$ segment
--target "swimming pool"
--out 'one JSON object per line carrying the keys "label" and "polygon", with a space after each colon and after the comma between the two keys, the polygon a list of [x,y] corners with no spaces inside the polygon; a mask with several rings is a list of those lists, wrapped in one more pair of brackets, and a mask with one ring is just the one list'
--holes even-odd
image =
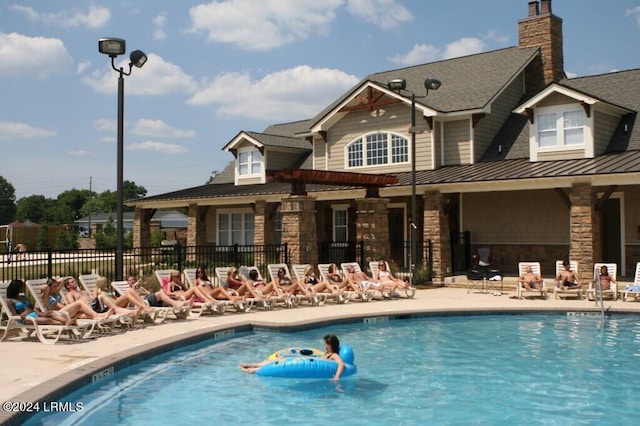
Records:
{"label": "swimming pool", "polygon": [[[604,325],[598,319],[552,314],[534,315],[488,315],[449,317],[426,317],[402,320],[371,319],[361,322],[290,333],[264,331],[238,334],[230,340],[201,343],[158,356],[117,373],[111,378],[69,394],[68,401],[83,401],[83,412],[42,416],[30,420],[27,424],[132,424],[139,425],[164,423],[189,424],[205,422],[209,424],[346,424],[350,425],[479,424],[636,424],[640,397],[640,326],[637,315],[610,318]],[[242,373],[237,367],[240,362],[259,361],[277,349],[292,346],[322,346],[321,338],[328,333],[334,333],[354,348],[359,373],[336,384],[326,380],[304,380],[263,378]]]}

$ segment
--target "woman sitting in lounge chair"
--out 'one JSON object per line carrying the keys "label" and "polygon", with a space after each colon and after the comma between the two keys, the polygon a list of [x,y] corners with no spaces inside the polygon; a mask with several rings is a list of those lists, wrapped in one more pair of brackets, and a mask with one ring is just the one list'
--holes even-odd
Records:
{"label": "woman sitting in lounge chair", "polygon": [[130,289],[124,294],[116,298],[113,297],[113,293],[108,290],[108,282],[106,277],[99,277],[96,281],[96,285],[94,290],[92,307],[96,310],[94,306],[102,304],[115,310],[119,314],[129,314],[133,312],[126,308],[130,305],[133,305],[137,307],[136,315],[148,311],[148,305],[134,290]]}
{"label": "woman sitting in lounge chair", "polygon": [[309,264],[305,269],[304,274],[302,278],[302,284],[306,286],[306,288],[314,294],[320,293],[337,294],[341,293],[340,288],[327,281],[321,281],[316,277],[314,268]]}
{"label": "woman sitting in lounge chair", "polygon": [[313,296],[312,292],[305,287],[302,283],[297,282],[293,282],[291,278],[287,274],[286,268],[280,267],[277,272],[277,275],[272,283],[277,292],[279,288],[285,295],[290,296],[295,294],[300,293],[308,297],[312,297]]}
{"label": "woman sitting in lounge chair", "polygon": [[184,301],[173,299],[170,297],[161,289],[153,293],[141,285],[141,281],[130,275],[127,280],[131,290],[135,291],[138,296],[145,302],[145,304],[151,307],[170,307],[174,309],[174,311],[180,310],[190,303],[190,301]]}
{"label": "woman sitting in lounge chair", "polygon": [[245,299],[236,292],[232,290],[226,290],[221,286],[213,286],[213,283],[209,279],[203,266],[196,269],[196,278],[194,281],[194,289],[197,289],[198,293],[201,297],[202,301],[209,303],[223,300],[234,301],[240,301]]}
{"label": "woman sitting in lounge chair", "polygon": [[613,283],[615,283],[615,281],[611,275],[609,274],[608,269],[606,265],[602,265],[600,269],[599,279],[600,281],[601,290],[610,290],[612,282]]}
{"label": "woman sitting in lounge chair", "polygon": [[161,283],[161,288],[171,299],[186,301],[192,301],[198,298],[205,298],[203,294],[195,287],[188,289],[186,287],[181,280],[181,275],[179,271],[175,270],[170,272],[169,277]]}
{"label": "woman sitting in lounge chair", "polygon": [[389,284],[394,287],[393,292],[399,288],[409,288],[409,283],[402,280],[394,277],[392,273],[387,269],[387,262],[383,260],[378,262],[378,267],[373,277],[374,281],[376,281],[385,284]]}
{"label": "woman sitting in lounge chair", "polygon": [[398,288],[395,284],[383,283],[375,281],[364,273],[363,271],[356,272],[354,266],[350,265],[347,267],[348,274],[347,278],[351,286],[355,291],[360,292],[370,290],[377,290],[381,292],[384,297],[391,297],[392,292]]}
{"label": "woman sitting in lounge chair", "polygon": [[33,309],[30,301],[25,295],[25,283],[21,280],[15,279],[11,281],[6,290],[8,306],[11,311],[11,315],[17,315],[24,319],[27,317],[32,318],[40,325],[70,325],[73,320],[57,311],[40,312]]}
{"label": "woman sitting in lounge chair", "polygon": [[87,318],[90,319],[107,319],[115,312],[111,309],[110,309],[103,313],[97,313],[83,300],[77,300],[70,304],[65,305],[62,296],[61,292],[62,283],[54,279],[50,278],[42,289],[42,301],[47,304],[47,310],[59,311],[68,313],[71,319]]}

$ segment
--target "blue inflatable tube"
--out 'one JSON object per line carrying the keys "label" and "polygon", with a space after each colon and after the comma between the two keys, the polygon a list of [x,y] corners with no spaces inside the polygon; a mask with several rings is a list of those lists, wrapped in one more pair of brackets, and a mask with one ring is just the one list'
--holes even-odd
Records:
{"label": "blue inflatable tube", "polygon": [[[309,352],[305,351],[297,351],[299,355],[295,356],[277,357],[267,364],[258,369],[255,374],[260,376],[269,377],[298,378],[333,378],[338,368],[338,363],[331,360],[322,359],[318,356],[316,351],[309,355],[299,354]],[[354,353],[350,346],[346,345],[341,345],[339,354],[345,364],[345,367],[341,377],[349,376],[357,373],[357,368],[354,363],[355,359]],[[275,352],[280,354],[284,351],[291,353],[291,349]]]}

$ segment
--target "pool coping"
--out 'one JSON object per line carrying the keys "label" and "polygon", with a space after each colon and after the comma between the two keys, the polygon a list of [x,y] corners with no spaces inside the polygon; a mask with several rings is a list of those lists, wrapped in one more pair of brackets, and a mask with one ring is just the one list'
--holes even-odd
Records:
{"label": "pool coping", "polygon": [[[346,311],[327,311],[327,315],[300,315],[300,318],[293,320],[284,314],[299,313],[311,309],[309,313],[317,313],[316,308],[304,308],[291,311],[274,311],[283,313],[276,318],[268,312],[260,312],[258,317],[245,317],[245,315],[228,315],[229,322],[218,324],[207,324],[201,327],[168,336],[134,347],[112,353],[69,370],[39,384],[34,388],[12,397],[10,401],[31,403],[55,400],[82,386],[97,380],[107,379],[117,371],[154,356],[160,353],[215,337],[217,333],[221,333],[220,339],[232,338],[236,332],[267,330],[290,331],[310,329],[328,325],[357,322],[367,318],[386,317],[390,319],[399,319],[436,316],[443,316],[546,313],[561,314],[574,311],[578,312],[601,313],[601,308],[590,302],[588,306],[583,303],[574,304],[556,303],[551,306],[537,303],[517,304],[510,306],[462,306],[458,307],[446,306],[439,307],[425,306],[420,303],[410,307],[393,306],[385,302],[375,302],[365,307],[374,309],[354,309]],[[0,424],[19,425],[37,413],[7,412],[3,410],[0,414]],[[640,314],[640,309],[633,305],[624,303],[631,306],[607,306],[607,313],[624,314]],[[226,317],[206,317],[204,321],[214,318]],[[377,304],[379,308],[384,307],[388,309],[375,309]],[[365,304],[358,304],[359,308]]]}

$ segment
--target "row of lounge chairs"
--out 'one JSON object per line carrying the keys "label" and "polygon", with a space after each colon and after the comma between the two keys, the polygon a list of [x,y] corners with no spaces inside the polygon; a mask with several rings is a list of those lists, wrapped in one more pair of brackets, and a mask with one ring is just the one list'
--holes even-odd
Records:
{"label": "row of lounge chairs", "polygon": [[[520,299],[530,297],[539,297],[546,299],[551,291],[555,299],[564,298],[588,299],[598,301],[600,296],[614,300],[620,299],[624,301],[640,301],[640,262],[637,263],[634,278],[634,282],[630,285],[622,286],[617,281],[617,263],[595,263],[593,277],[588,283],[583,283],[579,288],[563,288],[556,278],[564,269],[563,261],[559,260],[556,264],[556,268],[553,287],[549,289],[544,278],[539,289],[527,289],[522,281],[518,279],[516,290],[516,297]],[[478,286],[482,280],[482,286],[486,285],[487,276],[470,272],[467,276],[467,287],[468,291]],[[524,275],[527,267],[531,268],[532,273],[542,277],[540,262],[520,262],[518,266],[520,278]],[[602,266],[606,267],[613,281],[608,289],[602,289],[597,286]],[[577,273],[579,265],[577,261],[569,261],[569,270]]]}
{"label": "row of lounge chairs", "polygon": [[[162,324],[167,318],[180,319],[196,318],[208,314],[222,315],[229,311],[234,312],[248,312],[255,307],[270,310],[276,307],[293,308],[305,303],[314,306],[322,305],[329,301],[340,303],[347,303],[352,300],[368,302],[377,298],[376,290],[360,291],[343,291],[339,296],[329,293],[316,293],[313,297],[276,295],[272,297],[234,301],[222,300],[213,303],[193,302],[187,306],[176,309],[169,307],[150,307],[142,313],[132,310],[130,315],[116,315],[104,320],[79,320],[73,325],[43,325],[28,317],[24,319],[12,314],[8,304],[6,290],[10,282],[0,282],[0,341],[4,340],[13,332],[24,332],[28,338],[34,335],[43,343],[54,344],[65,336],[72,340],[86,339],[97,333],[110,333],[117,327],[133,328],[139,322],[150,324]],[[47,305],[42,298],[42,288],[47,285],[47,279],[28,280],[25,285],[34,300],[37,309],[43,312],[47,312]],[[302,280],[308,264],[292,265],[293,276],[289,274],[289,267],[285,264],[270,264],[268,268],[271,281],[275,279],[278,269],[284,268],[291,279]],[[94,291],[99,274],[85,274],[78,277],[79,287],[91,295]],[[218,267],[215,271],[215,284],[227,287],[227,274],[230,268]],[[115,295],[124,295],[130,288],[128,281],[114,281],[110,284]],[[184,269],[182,277],[187,287],[193,286],[196,276],[196,269]],[[155,274],[160,284],[167,281],[172,270],[156,270]],[[326,280],[330,264],[319,264],[320,280]],[[257,267],[241,267],[240,271],[247,279],[251,270],[256,270],[261,280],[260,272]],[[347,267],[352,266],[360,270],[360,266],[356,262],[341,264],[343,274],[347,274]],[[414,288],[402,289],[407,297],[412,297],[416,294]],[[369,267],[375,268],[372,263]]]}

